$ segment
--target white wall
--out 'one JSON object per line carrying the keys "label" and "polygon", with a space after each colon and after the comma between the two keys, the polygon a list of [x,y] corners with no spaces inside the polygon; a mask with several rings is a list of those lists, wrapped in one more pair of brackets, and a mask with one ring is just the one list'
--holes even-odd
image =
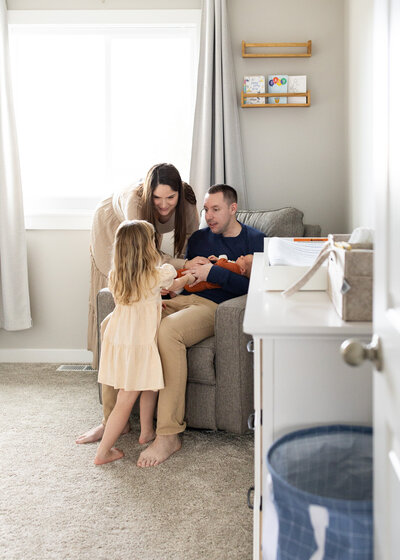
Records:
{"label": "white wall", "polygon": [[[291,205],[305,211],[305,222],[322,224],[323,233],[348,231],[349,226],[368,215],[368,209],[363,209],[360,216],[353,210],[348,215],[349,195],[353,208],[359,208],[356,198],[361,197],[364,180],[359,178],[367,158],[365,145],[359,153],[352,168],[352,189],[349,194],[347,168],[347,89],[345,85],[347,66],[345,62],[345,16],[355,18],[347,25],[354,32],[361,30],[366,18],[358,21],[348,2],[357,2],[358,8],[372,0],[267,0],[228,0],[238,99],[239,105],[242,80],[245,74],[271,73],[306,74],[311,95],[311,107],[278,109],[239,109],[243,140],[246,177],[251,208],[271,209]],[[27,231],[30,284],[33,320],[33,329],[14,333],[0,330],[0,361],[49,361],[60,362],[89,361],[89,354],[85,352],[89,279],[89,231],[32,231]],[[199,8],[200,0],[75,0],[8,0],[9,9],[53,9],[170,8]],[[313,56],[309,59],[242,59],[241,54],[241,39],[251,42],[298,42],[313,41]],[[361,135],[357,130],[363,121],[362,115],[351,121],[351,145],[354,154]],[[352,52],[361,56],[362,52],[354,42]]]}

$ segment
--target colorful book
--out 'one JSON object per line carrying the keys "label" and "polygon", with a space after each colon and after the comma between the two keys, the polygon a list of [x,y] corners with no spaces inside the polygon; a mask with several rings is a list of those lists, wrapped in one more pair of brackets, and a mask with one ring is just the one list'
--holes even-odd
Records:
{"label": "colorful book", "polygon": [[[288,86],[287,93],[304,93],[307,91],[306,80],[307,77],[304,75],[300,76],[288,76]],[[298,103],[302,104],[306,104],[306,97],[298,96],[300,97],[288,97],[288,103],[291,104]]]}
{"label": "colorful book", "polygon": [[[243,93],[265,93],[265,76],[245,76],[243,84]],[[261,97],[251,97],[249,98],[244,98],[244,104],[265,104],[265,98]]]}
{"label": "colorful book", "polygon": [[[287,93],[288,89],[288,75],[268,75],[268,93],[276,93],[278,94]],[[282,97],[268,97],[268,104],[287,104],[287,97]]]}

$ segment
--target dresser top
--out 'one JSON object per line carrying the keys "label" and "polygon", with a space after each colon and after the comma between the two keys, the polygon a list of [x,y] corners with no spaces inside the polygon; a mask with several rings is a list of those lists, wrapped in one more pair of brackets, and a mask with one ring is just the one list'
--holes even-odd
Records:
{"label": "dresser top", "polygon": [[341,319],[335,310],[328,295],[325,291],[300,291],[288,298],[284,298],[280,292],[267,292],[264,287],[264,268],[265,260],[264,253],[255,253],[254,257],[243,327],[245,332],[254,336],[273,335],[289,336],[293,335],[346,336],[369,336],[372,332],[372,322],[346,322]]}

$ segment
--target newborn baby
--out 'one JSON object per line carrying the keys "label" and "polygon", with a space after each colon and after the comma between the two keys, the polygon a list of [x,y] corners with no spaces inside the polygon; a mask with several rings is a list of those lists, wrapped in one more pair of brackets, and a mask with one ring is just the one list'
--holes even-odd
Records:
{"label": "newborn baby", "polygon": [[[238,257],[235,261],[230,261],[223,255],[218,258],[213,255],[207,258],[214,264],[212,265],[220,266],[229,270],[232,272],[243,275],[249,278],[250,276],[253,259],[252,253],[247,255]],[[177,272],[177,278],[184,276],[188,279],[185,286],[185,290],[192,293],[199,292],[208,289],[220,288],[221,286],[217,284],[204,281],[198,283],[193,286],[190,285],[195,282],[196,278],[191,274],[183,275],[182,273],[187,269],[179,269]]]}

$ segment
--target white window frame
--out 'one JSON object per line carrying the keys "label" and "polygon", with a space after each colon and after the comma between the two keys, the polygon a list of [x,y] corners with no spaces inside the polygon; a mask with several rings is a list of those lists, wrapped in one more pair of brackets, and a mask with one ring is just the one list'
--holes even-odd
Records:
{"label": "white window frame", "polygon": [[[143,27],[182,27],[194,29],[196,37],[197,51],[194,63],[197,72],[198,53],[200,37],[201,9],[178,10],[170,9],[168,10],[8,10],[8,23],[10,28],[18,26],[45,25],[54,26],[58,24],[80,26],[84,27],[105,25],[120,28],[128,26]],[[65,211],[31,212],[25,212],[25,229],[41,229],[84,230],[90,229],[93,213],[88,211]]]}

